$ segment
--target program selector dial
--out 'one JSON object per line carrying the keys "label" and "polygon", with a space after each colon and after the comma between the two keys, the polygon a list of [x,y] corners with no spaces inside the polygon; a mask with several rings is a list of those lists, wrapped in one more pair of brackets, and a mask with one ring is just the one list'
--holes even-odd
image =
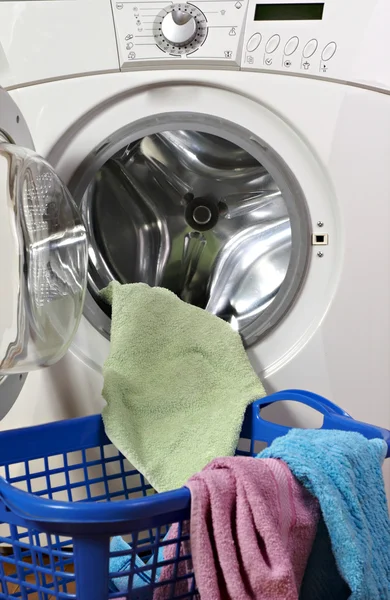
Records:
{"label": "program selector dial", "polygon": [[205,16],[198,8],[191,4],[187,3],[181,4],[173,4],[163,9],[157,16],[154,23],[153,31],[156,43],[160,49],[169,54],[174,55],[188,54],[198,49],[203,43],[207,36],[207,21]]}

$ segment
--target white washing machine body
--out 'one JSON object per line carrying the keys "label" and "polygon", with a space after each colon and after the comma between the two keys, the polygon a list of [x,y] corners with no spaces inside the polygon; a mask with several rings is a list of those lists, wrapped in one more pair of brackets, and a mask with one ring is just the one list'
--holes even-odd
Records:
{"label": "white washing machine body", "polygon": [[[390,17],[390,9],[386,0],[328,0],[324,3],[291,4],[290,13],[279,0],[265,5],[246,0],[234,3],[205,1],[172,7],[148,0],[138,3],[81,0],[77,3],[8,2],[0,7],[0,81],[18,107],[29,128],[37,152],[46,158],[75,195],[84,193],[86,181],[96,173],[108,156],[145,134],[185,128],[220,135],[231,141],[241,132],[240,146],[254,155],[259,151],[269,173],[277,179],[277,166],[283,165],[285,176],[305,200],[307,230],[302,240],[308,248],[293,299],[269,326],[267,332],[247,344],[250,360],[269,391],[291,388],[306,388],[332,399],[358,419],[390,428],[390,238],[388,234],[390,178],[390,77],[384,56],[390,43],[384,24]],[[92,314],[101,310],[91,299],[67,355],[52,367],[30,372],[16,402],[0,424],[4,429],[99,412],[103,408],[101,367],[109,351],[109,341]],[[174,10],[191,11],[195,13],[195,48],[176,44],[165,18]],[[36,20],[45,31],[26,53]],[[295,411],[295,423],[303,422]]]}

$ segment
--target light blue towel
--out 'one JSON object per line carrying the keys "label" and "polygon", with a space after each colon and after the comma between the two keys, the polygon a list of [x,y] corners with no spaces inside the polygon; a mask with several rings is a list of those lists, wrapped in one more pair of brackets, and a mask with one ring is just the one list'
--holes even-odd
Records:
{"label": "light blue towel", "polygon": [[[258,454],[260,458],[279,458],[286,462],[297,479],[319,500],[326,527],[320,527],[317,535],[323,537],[315,542],[312,554],[312,564],[321,564],[321,556],[314,555],[325,543],[328,530],[334,557],[340,574],[351,590],[351,595],[340,597],[352,600],[390,600],[390,524],[381,466],[385,457],[387,447],[383,439],[368,440],[359,433],[328,430],[294,430],[290,431],[286,436],[276,439],[271,446]],[[313,573],[309,563],[306,580],[301,591],[301,598],[309,599],[336,598],[328,587],[330,582],[323,574]]]}
{"label": "light blue towel", "polygon": [[[130,570],[131,562],[131,555],[112,557],[109,562],[109,572],[113,573]],[[112,578],[109,582],[109,587],[111,591],[127,592],[129,576],[127,574],[120,577]],[[151,584],[151,571],[147,570],[134,575],[132,583],[132,590]],[[117,552],[131,551],[131,545],[124,541],[120,535],[112,538],[110,545],[110,553]],[[146,564],[137,554],[135,557],[135,566],[138,568],[148,566],[152,569],[153,559],[153,555]],[[157,563],[164,561],[163,554],[164,547],[160,547],[158,553]],[[156,582],[159,579],[162,567],[156,569]]]}

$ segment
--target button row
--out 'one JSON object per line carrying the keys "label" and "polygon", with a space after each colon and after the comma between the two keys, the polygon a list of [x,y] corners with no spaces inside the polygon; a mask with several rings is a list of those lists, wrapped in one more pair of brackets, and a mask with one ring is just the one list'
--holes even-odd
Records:
{"label": "button row", "polygon": [[[281,39],[278,34],[274,34],[268,40],[265,47],[265,52],[269,54],[273,53],[279,47]],[[246,47],[248,52],[254,52],[259,46],[262,40],[262,36],[259,32],[255,32],[249,39]],[[312,39],[307,42],[303,49],[302,54],[304,58],[309,58],[315,53],[318,47],[318,42],[316,39]],[[288,56],[292,55],[297,49],[299,45],[299,37],[294,36],[288,40],[284,48],[284,54]],[[321,57],[323,61],[327,61],[331,59],[337,50],[337,46],[335,42],[330,42],[323,49]]]}

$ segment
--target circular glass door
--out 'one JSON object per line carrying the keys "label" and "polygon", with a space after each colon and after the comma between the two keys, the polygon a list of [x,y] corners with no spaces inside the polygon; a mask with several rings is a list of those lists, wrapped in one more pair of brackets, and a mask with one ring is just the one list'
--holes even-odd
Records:
{"label": "circular glass door", "polygon": [[52,167],[30,148],[33,144],[26,124],[17,106],[5,91],[0,89],[0,271],[4,293],[2,297],[0,316],[0,376],[25,373],[31,370],[52,365],[63,356],[72,341],[82,314],[87,276],[87,235],[78,210],[69,192]]}
{"label": "circular glass door", "polygon": [[277,324],[292,304],[304,277],[310,240],[306,204],[297,182],[280,157],[249,137],[249,132],[229,124],[224,135],[219,127],[204,127],[200,123],[198,127],[164,127],[152,134],[142,135],[142,129],[123,136],[126,143],[118,150],[118,140],[113,155],[109,143],[102,145],[105,159],[93,175],[79,200],[90,242],[89,261],[89,298],[85,312],[95,326],[109,336],[109,324],[96,309],[96,301],[105,315],[110,316],[110,307],[100,300],[99,291],[115,279],[122,283],[141,282],[170,289],[183,300],[205,309],[228,321],[241,335],[246,345],[252,344]]}

